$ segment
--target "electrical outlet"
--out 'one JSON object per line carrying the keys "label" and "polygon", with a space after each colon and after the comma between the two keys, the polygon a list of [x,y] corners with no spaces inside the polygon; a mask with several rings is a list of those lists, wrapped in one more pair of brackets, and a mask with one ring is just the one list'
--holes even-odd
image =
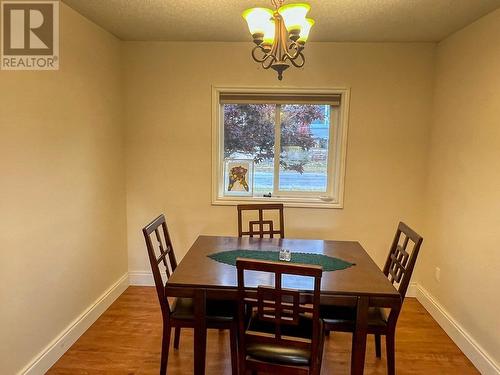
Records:
{"label": "electrical outlet", "polygon": [[440,282],[440,273],[441,271],[439,267],[436,267],[435,270],[435,278],[437,282]]}

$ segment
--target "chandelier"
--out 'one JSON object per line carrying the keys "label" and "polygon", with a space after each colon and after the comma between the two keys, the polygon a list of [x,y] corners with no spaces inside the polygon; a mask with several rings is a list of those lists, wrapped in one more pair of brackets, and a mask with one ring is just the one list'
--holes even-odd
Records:
{"label": "chandelier", "polygon": [[284,0],[272,0],[275,9],[273,10],[266,8],[253,8],[245,10],[242,15],[248,24],[250,32],[256,45],[252,51],[252,56],[255,61],[262,64],[263,69],[273,68],[278,74],[278,79],[282,80],[284,71],[292,65],[298,68],[302,67],[305,62],[303,51],[311,29],[316,21],[305,17],[310,9],[310,5],[304,3],[283,5]]}

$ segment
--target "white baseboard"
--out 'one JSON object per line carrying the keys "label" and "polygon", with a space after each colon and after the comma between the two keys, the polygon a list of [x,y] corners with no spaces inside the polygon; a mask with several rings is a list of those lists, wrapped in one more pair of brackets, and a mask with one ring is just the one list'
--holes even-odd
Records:
{"label": "white baseboard", "polygon": [[43,350],[33,359],[31,363],[21,370],[20,374],[27,375],[36,375],[45,374],[46,372],[77,340],[106,310],[126,289],[129,285],[128,274],[124,274],[121,278],[108,289],[77,318],[67,327]]}
{"label": "white baseboard", "polygon": [[476,341],[471,336],[427,290],[420,285],[416,284],[416,296],[418,300],[454,342],[471,361],[478,370],[484,375],[500,375],[500,367]]}
{"label": "white baseboard", "polygon": [[[151,271],[129,271],[129,282],[131,286],[155,286],[153,275]],[[163,271],[161,271],[161,274],[164,281],[168,279],[166,273]]]}
{"label": "white baseboard", "polygon": [[[130,271],[129,274],[129,281],[130,285],[135,286],[155,286],[153,276],[151,271]],[[166,279],[165,277],[163,278]]]}
{"label": "white baseboard", "polygon": [[410,282],[410,283],[407,290],[406,297],[410,297],[414,298],[417,297],[418,284],[415,282]]}

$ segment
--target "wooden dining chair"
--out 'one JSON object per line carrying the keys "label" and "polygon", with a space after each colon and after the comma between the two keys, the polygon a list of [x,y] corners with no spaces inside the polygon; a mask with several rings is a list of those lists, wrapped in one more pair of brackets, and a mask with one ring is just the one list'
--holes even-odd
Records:
{"label": "wooden dining chair", "polygon": [[[239,357],[240,375],[246,375],[248,370],[254,374],[260,371],[267,373],[292,375],[311,374],[320,374],[323,353],[324,335],[322,324],[319,314],[322,267],[255,260],[238,258],[236,263],[238,279],[238,288],[239,306],[238,310],[239,326]],[[314,282],[313,292],[303,293],[296,290],[282,288],[283,281],[281,277],[289,275],[302,276],[311,278]],[[245,271],[256,271],[265,272],[274,276],[274,286],[258,286],[256,290],[247,288],[245,284]],[[250,310],[250,320],[247,319],[247,314]]]}
{"label": "wooden dining chair", "polygon": [[[403,303],[408,288],[411,277],[423,239],[423,238],[403,222],[400,222],[395,235],[384,267],[383,272],[398,290]],[[370,307],[368,315],[368,334],[373,334],[375,338],[376,354],[377,358],[381,358],[381,335],[385,335],[386,339],[387,371],[389,375],[395,375],[395,331],[400,309],[391,309],[387,315],[384,309],[376,307]],[[356,317],[356,308],[321,305],[321,317],[323,318],[325,331],[354,332]]]}
{"label": "wooden dining chair", "polygon": [[[165,294],[165,285],[160,268],[160,263],[164,269],[167,280],[176,269],[177,263],[164,215],[160,215],[143,229],[149,258],[163,319],[163,332],[160,373],[162,375],[166,374],[170,341],[171,329],[175,327],[174,349],[178,349],[180,338],[181,328],[195,328],[194,309],[193,298],[176,298],[171,305]],[[232,373],[237,375],[237,334],[238,330],[236,304],[232,302],[206,300],[206,328],[229,329],[230,333],[231,359]]]}
{"label": "wooden dining chair", "polygon": [[[275,235],[280,235],[280,238],[284,238],[284,213],[283,204],[243,204],[237,206],[238,216],[238,237],[248,236],[251,237],[258,236],[261,238],[268,236],[273,239]],[[258,219],[248,221],[247,229],[243,231],[243,220],[242,216],[245,211],[256,211],[258,214]],[[267,219],[264,218],[265,213],[270,211],[278,211],[279,219],[279,227],[277,227],[273,220]]]}

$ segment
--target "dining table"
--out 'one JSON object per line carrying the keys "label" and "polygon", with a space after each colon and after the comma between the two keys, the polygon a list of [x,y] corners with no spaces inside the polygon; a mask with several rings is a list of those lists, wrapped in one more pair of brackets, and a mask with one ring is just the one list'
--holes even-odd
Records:
{"label": "dining table", "polygon": [[[351,365],[351,374],[363,374],[365,357],[369,307],[377,307],[401,309],[402,299],[399,293],[364,249],[357,241],[318,240],[312,239],[248,238],[200,235],[196,240],[165,284],[166,297],[188,297],[194,299],[195,326],[194,331],[194,375],[201,375],[205,373],[206,340],[206,323],[205,319],[206,299],[238,301],[236,267],[212,259],[211,255],[232,250],[278,251],[282,249],[290,250],[292,254],[297,253],[321,254],[348,262],[353,266],[340,270],[323,272],[321,283],[321,303],[339,306],[351,306],[356,309],[356,322],[352,342]],[[313,285],[294,276],[284,281],[284,286],[305,293],[312,291]],[[256,288],[260,285],[269,285],[269,276],[258,272],[246,277],[245,283],[247,288]]]}

